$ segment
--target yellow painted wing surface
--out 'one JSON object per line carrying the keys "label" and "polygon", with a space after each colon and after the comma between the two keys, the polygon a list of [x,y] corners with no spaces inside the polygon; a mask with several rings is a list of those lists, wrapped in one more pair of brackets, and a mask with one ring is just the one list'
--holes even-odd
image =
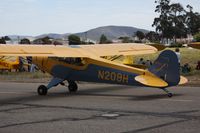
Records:
{"label": "yellow painted wing surface", "polygon": [[105,44],[89,45],[80,45],[80,47],[86,51],[88,51],[92,53],[92,54],[100,57],[101,56],[105,56],[122,55],[136,55],[147,54],[151,54],[157,52],[157,49],[154,47],[149,45],[143,44],[132,43],[129,43],[125,44]]}
{"label": "yellow painted wing surface", "polygon": [[156,87],[167,87],[168,85],[168,83],[161,79],[149,72],[148,73],[147,71],[145,75],[140,75],[135,77],[135,80],[147,86]]}
{"label": "yellow painted wing surface", "polygon": [[147,54],[154,53],[158,50],[157,49],[151,46],[143,44],[111,44],[91,45],[80,45],[69,47],[71,46],[64,46],[44,45],[10,45],[6,44],[8,45],[0,45],[0,56],[41,56],[60,57],[86,57],[93,58],[94,56],[99,57],[103,56],[122,55],[132,55]]}
{"label": "yellow painted wing surface", "polygon": [[79,49],[63,46],[45,45],[10,45],[6,44],[8,45],[0,45],[0,56],[45,56],[62,57],[87,57],[87,55],[86,55]]}
{"label": "yellow painted wing surface", "polygon": [[19,60],[18,57],[8,56],[0,56],[0,69],[16,69],[17,68],[19,64]]}

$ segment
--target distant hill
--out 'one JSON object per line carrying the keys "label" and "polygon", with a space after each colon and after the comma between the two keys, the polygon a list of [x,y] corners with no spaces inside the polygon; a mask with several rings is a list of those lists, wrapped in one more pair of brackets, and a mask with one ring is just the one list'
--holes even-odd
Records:
{"label": "distant hill", "polygon": [[27,38],[35,38],[31,36],[25,36],[13,35],[9,35],[9,39],[10,38],[13,40],[15,40]]}
{"label": "distant hill", "polygon": [[69,34],[70,36],[70,33],[62,34],[50,33],[48,34],[43,34],[35,37],[36,39],[46,37],[47,36],[54,39],[61,39],[66,38]]}
{"label": "distant hill", "polygon": [[124,37],[126,36],[131,37],[135,34],[136,30],[137,32],[138,30],[143,32],[146,33],[148,32],[148,30],[136,28],[135,27],[119,26],[103,26],[105,27],[101,27],[93,29],[90,30],[85,32],[75,34],[83,38],[85,38],[87,35],[87,38],[94,40],[99,41],[99,39],[102,34],[106,35],[108,39],[112,40],[114,39],[118,39],[120,37]]}
{"label": "distant hill", "polygon": [[[126,37],[124,36],[132,37],[135,33],[137,31],[141,31],[147,34],[148,30],[136,28],[135,27],[121,26],[103,26],[105,27],[100,27],[86,31],[87,32],[73,33],[84,39],[87,37],[87,39],[90,39],[95,41],[99,41],[99,39],[102,34],[106,35],[109,40],[119,39],[117,38],[122,37]],[[17,40],[19,36],[20,39],[27,38],[29,39],[30,38],[31,40],[45,37],[47,36],[54,39],[65,39],[71,34],[69,33],[63,34],[49,33],[48,34],[44,34],[37,36],[26,36],[10,35],[9,37],[14,40]]]}

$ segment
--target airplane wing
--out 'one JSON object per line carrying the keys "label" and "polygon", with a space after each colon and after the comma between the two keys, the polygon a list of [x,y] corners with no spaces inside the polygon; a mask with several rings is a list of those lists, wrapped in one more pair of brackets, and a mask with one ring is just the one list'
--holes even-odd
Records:
{"label": "airplane wing", "polygon": [[143,44],[132,43],[129,43],[125,44],[105,44],[89,45],[80,45],[80,47],[86,51],[88,51],[92,53],[97,56],[102,57],[100,56],[105,56],[122,55],[134,55],[147,54],[151,54],[157,52],[157,49],[154,47],[149,45]]}
{"label": "airplane wing", "polygon": [[149,45],[141,44],[129,43],[131,44],[107,44],[87,45],[82,45],[64,46],[44,45],[8,45],[10,44],[3,45],[5,44],[0,45],[0,56],[41,56],[60,57],[91,57],[91,58],[95,56],[98,57],[106,56],[121,55],[134,55],[145,54],[149,54],[157,52],[157,49],[154,47]]}
{"label": "airplane wing", "polygon": [[14,69],[19,65],[19,61],[18,57],[6,56],[0,56],[0,69],[6,69],[11,70],[9,69]]}
{"label": "airplane wing", "polygon": [[200,49],[200,42],[195,42],[188,45],[188,46],[193,48]]}
{"label": "airplane wing", "polygon": [[2,44],[1,46],[0,44],[0,56],[42,56],[59,57],[88,57],[88,55],[83,53],[82,54],[82,50],[65,46],[61,46],[47,45],[11,45],[5,44],[7,45]]}

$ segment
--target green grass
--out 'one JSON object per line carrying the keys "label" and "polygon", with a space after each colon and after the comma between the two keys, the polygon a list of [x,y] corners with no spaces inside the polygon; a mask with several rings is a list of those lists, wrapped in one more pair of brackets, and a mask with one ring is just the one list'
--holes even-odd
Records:
{"label": "green grass", "polygon": [[[181,58],[181,65],[186,64],[184,63],[189,63],[192,67],[196,66],[198,60],[200,60],[200,50],[193,49],[187,48],[180,48]],[[154,60],[158,57],[159,54],[157,53],[155,54],[145,55],[139,56],[135,56],[137,61],[138,60],[140,59],[138,58],[142,58],[141,57],[147,60],[147,59]],[[176,49],[174,48],[166,48],[174,51]]]}
{"label": "green grass", "polygon": [[[188,48],[180,48],[181,58],[181,65],[183,65],[187,63],[191,66],[192,70],[191,73],[187,74],[188,75],[200,75],[200,72],[196,70],[195,69],[198,61],[200,61],[200,50]],[[160,52],[159,53],[147,55],[137,56],[135,56],[136,63],[141,57],[144,58],[145,60],[149,60],[154,61],[158,56]],[[176,49],[174,48],[166,48],[174,51]]]}
{"label": "green grass", "polygon": [[198,61],[200,61],[200,50],[193,49],[183,48],[181,50],[180,48],[181,54],[181,64],[189,63],[193,68],[195,68],[197,64]]}

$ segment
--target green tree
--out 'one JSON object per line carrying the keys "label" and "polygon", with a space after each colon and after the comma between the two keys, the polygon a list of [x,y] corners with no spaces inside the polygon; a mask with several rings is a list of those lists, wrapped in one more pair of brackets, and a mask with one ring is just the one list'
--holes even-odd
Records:
{"label": "green tree", "polygon": [[7,36],[4,37],[5,41],[7,41],[12,40]]}
{"label": "green tree", "polygon": [[134,41],[129,38],[131,37],[121,37],[119,38],[122,42],[123,43],[132,43]]}
{"label": "green tree", "polygon": [[170,5],[169,15],[169,19],[172,24],[172,31],[173,31],[172,33],[174,40],[175,38],[174,42],[175,40],[176,42],[176,38],[186,37],[187,33],[187,30],[185,24],[185,16],[184,18],[185,11],[183,7],[180,3],[174,3]]}
{"label": "green tree", "polygon": [[187,7],[189,11],[186,11],[185,19],[188,30],[189,33],[193,35],[199,32],[200,26],[200,14],[198,12],[194,12],[193,9],[193,7],[189,5],[187,5]]}
{"label": "green tree", "polygon": [[41,39],[44,45],[45,44],[52,44],[51,38],[47,36]]}
{"label": "green tree", "polygon": [[18,43],[23,44],[31,44],[30,40],[26,38],[25,38],[19,41],[21,42]]}
{"label": "green tree", "polygon": [[54,41],[53,44],[56,45],[62,45],[64,44],[58,41]]}
{"label": "green tree", "polygon": [[107,43],[108,39],[107,38],[103,33],[100,38],[100,44],[103,44]]}
{"label": "green tree", "polygon": [[155,26],[156,28],[156,32],[159,32],[161,35],[163,40],[165,37],[168,41],[168,39],[173,39],[173,37],[175,42],[176,40],[176,38],[186,37],[187,33],[186,18],[186,12],[183,6],[179,3],[170,3],[170,0],[156,0],[155,3],[157,3],[156,10],[154,11],[160,14],[160,16],[155,18],[152,26]]}
{"label": "green tree", "polygon": [[155,3],[159,4],[156,7],[155,13],[156,12],[160,14],[159,17],[157,17],[155,18],[152,26],[155,26],[156,28],[156,32],[158,32],[162,35],[162,39],[167,38],[167,39],[169,38],[173,38],[172,34],[173,32],[172,28],[172,24],[169,17],[170,9],[170,0],[155,0]]}
{"label": "green tree", "polygon": [[6,41],[4,37],[0,38],[0,44],[6,44]]}
{"label": "green tree", "polygon": [[100,42],[98,43],[103,44],[108,44],[113,42],[109,40],[108,40],[106,36],[103,34],[102,34],[100,38]]}
{"label": "green tree", "polygon": [[145,38],[145,34],[141,31],[137,31],[135,34],[139,39],[140,40],[144,39]]}
{"label": "green tree", "polygon": [[52,44],[51,38],[47,36],[46,37],[40,38],[33,41],[33,44]]}
{"label": "green tree", "polygon": [[157,33],[153,31],[151,31],[146,34],[146,39],[147,39],[151,42],[157,43],[160,42],[160,35]]}
{"label": "green tree", "polygon": [[0,44],[6,44],[6,41],[12,40],[7,36],[4,37],[1,37],[0,42]]}
{"label": "green tree", "polygon": [[195,41],[200,42],[200,32],[196,34],[194,36]]}
{"label": "green tree", "polygon": [[81,41],[79,36],[75,35],[69,35],[68,37],[69,45],[77,45],[81,44]]}

